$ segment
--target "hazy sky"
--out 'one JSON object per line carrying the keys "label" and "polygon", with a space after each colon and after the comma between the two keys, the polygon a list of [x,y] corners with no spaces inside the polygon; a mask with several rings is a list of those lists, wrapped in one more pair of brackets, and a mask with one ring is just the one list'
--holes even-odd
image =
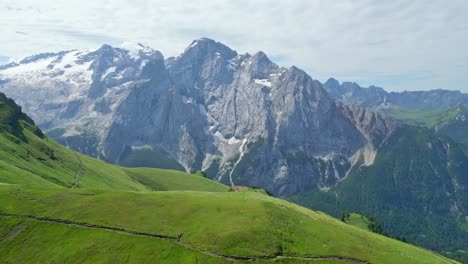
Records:
{"label": "hazy sky", "polygon": [[375,84],[389,90],[456,89],[468,91],[468,0],[417,0],[409,1],[355,0],[344,1],[316,0],[277,1],[273,0],[193,0],[189,1],[171,0],[66,0],[2,0],[0,4],[0,24],[1,30],[0,63],[41,52],[98,47],[104,43],[115,45],[127,40],[140,42],[159,50],[167,57],[179,54],[194,38],[207,37],[220,41],[241,53],[263,50],[274,62],[287,67],[295,65],[307,71],[312,77],[322,81],[334,77],[342,81],[355,81],[363,85]]}

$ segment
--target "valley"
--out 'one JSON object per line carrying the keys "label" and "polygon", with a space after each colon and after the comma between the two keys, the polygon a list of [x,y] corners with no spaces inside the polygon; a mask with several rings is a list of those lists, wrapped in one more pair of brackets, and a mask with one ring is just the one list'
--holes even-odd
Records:
{"label": "valley", "polygon": [[1,123],[9,125],[0,129],[0,153],[2,160],[0,183],[0,261],[7,263],[65,262],[70,263],[155,263],[228,263],[232,262],[321,263],[392,263],[399,262],[422,263],[456,263],[430,251],[348,225],[323,213],[313,211],[250,189],[229,193],[228,187],[200,176],[169,170],[137,168],[129,169],[110,164],[79,154],[56,143],[44,135],[13,101],[2,96],[0,102]]}
{"label": "valley", "polygon": [[[193,41],[180,56],[165,59],[160,52],[140,44],[115,47],[104,45],[100,49],[40,54],[0,67],[0,90],[21,103],[23,109],[2,94],[2,131],[0,135],[0,182],[8,188],[19,185],[27,188],[105,191],[125,196],[125,192],[148,193],[147,198],[154,192],[183,192],[167,199],[185,203],[198,195],[210,197],[191,206],[207,206],[208,200],[229,199],[252,202],[271,198],[257,194],[228,194],[229,186],[248,186],[263,189],[275,196],[338,217],[344,212],[359,212],[374,218],[392,237],[403,237],[409,242],[450,256],[467,248],[466,216],[468,196],[465,191],[468,162],[463,132],[464,108],[452,105],[464,103],[448,92],[436,91],[433,96],[442,96],[450,109],[433,109],[433,101],[423,101],[414,109],[404,108],[411,104],[397,94],[389,94],[382,89],[361,87],[331,80],[322,84],[297,67],[283,68],[270,61],[264,52],[240,54],[223,44],[206,38]],[[338,246],[328,251],[302,251],[301,240],[281,231],[280,238],[264,238],[271,242],[259,252],[242,251],[224,252],[222,247],[212,251],[214,242],[194,245],[206,257],[227,256],[233,260],[268,261],[338,261],[342,259],[369,261],[356,249],[349,249],[350,255],[331,255],[329,259],[319,259],[332,252],[337,252]],[[82,222],[82,218],[66,219],[61,216],[2,212],[8,221],[32,221],[36,225],[65,224],[64,228],[103,227],[103,231],[131,232],[158,236],[166,236],[187,250],[192,249],[176,239],[177,234],[152,233],[147,230],[133,230],[123,222],[120,227],[94,222]],[[283,254],[285,239],[301,249]],[[237,244],[249,234],[235,228],[233,235]],[[270,229],[289,230],[289,223],[279,228],[263,223]],[[259,240],[245,244],[245,248],[255,248]],[[262,235],[267,231],[261,228],[251,232]],[[37,126],[22,110],[38,121]],[[234,202],[233,208],[242,207],[240,202]],[[219,237],[217,241],[228,241],[231,238]],[[271,250],[280,247],[281,254]],[[226,221],[218,218],[213,224]],[[227,205],[209,204],[219,208]],[[383,258],[376,256],[379,264]],[[195,212],[185,211],[187,216]]]}

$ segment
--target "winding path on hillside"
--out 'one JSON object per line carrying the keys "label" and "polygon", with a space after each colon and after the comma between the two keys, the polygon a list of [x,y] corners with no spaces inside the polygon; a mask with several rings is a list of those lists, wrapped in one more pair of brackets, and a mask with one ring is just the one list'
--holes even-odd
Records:
{"label": "winding path on hillside", "polygon": [[18,215],[0,213],[0,218],[43,222],[44,223],[60,224],[79,228],[94,229],[107,231],[127,235],[156,238],[172,242],[188,249],[213,257],[221,258],[228,261],[235,262],[266,261],[283,260],[287,260],[320,261],[336,261],[346,263],[352,263],[367,264],[369,262],[351,258],[336,256],[325,256],[309,257],[289,256],[277,255],[257,257],[235,256],[226,255],[202,249],[182,241],[183,235],[175,236],[171,236],[131,231],[119,228],[102,226],[93,224],[83,223],[66,220],[32,216]]}
{"label": "winding path on hillside", "polygon": [[75,152],[74,152],[79,162],[79,167],[76,173],[75,174],[74,179],[74,183],[73,183],[71,188],[77,188],[78,186],[79,181],[79,177],[83,171],[84,168],[83,163],[81,159],[77,153]]}

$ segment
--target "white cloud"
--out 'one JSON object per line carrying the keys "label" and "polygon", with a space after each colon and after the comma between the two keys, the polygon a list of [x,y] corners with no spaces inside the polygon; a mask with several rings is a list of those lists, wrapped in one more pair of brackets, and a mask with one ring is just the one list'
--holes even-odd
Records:
{"label": "white cloud", "polygon": [[2,39],[7,40],[0,43],[0,53],[10,57],[18,58],[41,52],[80,48],[94,48],[104,43],[115,45],[126,40],[140,41],[157,49],[167,56],[177,55],[195,38],[208,37],[218,40],[241,52],[253,52],[263,50],[280,64],[287,66],[296,65],[306,70],[314,77],[322,81],[331,76],[344,80],[356,81],[366,84],[373,83],[393,90],[443,88],[468,90],[468,67],[459,67],[467,64],[468,54],[468,20],[464,18],[468,12],[468,2],[464,0],[403,1],[349,0],[338,1],[316,0],[279,1],[267,0],[195,0],[191,1],[171,0],[105,0],[101,1],[81,0],[56,1],[48,0],[3,0],[0,6],[0,23],[2,27]]}

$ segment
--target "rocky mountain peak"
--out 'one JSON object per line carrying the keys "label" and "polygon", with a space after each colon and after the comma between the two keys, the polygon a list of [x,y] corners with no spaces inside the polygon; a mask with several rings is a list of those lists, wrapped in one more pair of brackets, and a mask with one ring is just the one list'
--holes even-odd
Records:
{"label": "rocky mountain peak", "polygon": [[196,40],[195,40],[186,48],[184,52],[180,57],[184,58],[195,59],[205,59],[207,56],[211,58],[214,57],[221,57],[225,59],[229,59],[236,56],[238,53],[225,45],[221,43],[208,38],[201,38]]}
{"label": "rocky mountain peak", "polygon": [[349,109],[337,106],[320,83],[295,66],[288,69],[280,67],[270,60],[264,52],[240,55],[225,45],[210,39],[203,38],[193,41],[180,56],[164,60],[159,52],[138,43],[128,44],[117,47],[105,45],[94,51],[75,51],[40,59],[34,62],[34,68],[17,66],[0,71],[0,79],[9,79],[0,88],[19,102],[23,102],[27,113],[31,114],[42,128],[64,144],[90,155],[97,156],[111,162],[127,165],[135,157],[148,154],[144,166],[157,166],[162,158],[188,171],[207,170],[210,177],[225,183],[266,187],[279,196],[287,196],[316,186],[325,187],[333,184],[344,177],[351,164],[350,160],[355,153],[373,142],[375,134],[385,136],[387,130],[379,128],[382,122],[378,117],[357,108]]}
{"label": "rocky mountain peak", "polygon": [[271,61],[270,60],[264,52],[260,51],[251,56],[249,56],[244,59],[243,63],[250,73],[251,77],[255,79],[268,79],[271,73],[279,68],[276,64]]}
{"label": "rocky mountain peak", "polygon": [[253,63],[264,65],[275,65],[277,68],[277,65],[272,62],[263,51],[258,51],[253,55],[251,59]]}
{"label": "rocky mountain peak", "polygon": [[348,92],[353,91],[359,90],[361,87],[355,82],[343,82],[342,84],[342,88],[346,91]]}
{"label": "rocky mountain peak", "polygon": [[302,93],[306,97],[305,99],[306,101],[310,100],[315,101],[321,100],[327,104],[331,103],[331,99],[324,89],[320,83],[316,81],[304,71],[300,69],[295,66],[291,66],[288,70],[284,72],[284,77],[283,75],[285,86],[285,90],[293,94]]}
{"label": "rocky mountain peak", "polygon": [[339,98],[342,93],[343,93],[342,88],[342,87],[339,81],[333,78],[329,78],[324,84],[324,86],[327,91],[332,97]]}
{"label": "rocky mountain peak", "polygon": [[164,61],[163,55],[160,52],[145,46],[140,43],[125,42],[118,47],[115,47],[105,44],[95,51],[89,53],[85,56],[85,60],[91,60],[90,70],[92,70],[92,82],[87,96],[94,99],[102,96],[106,92],[108,88],[113,87],[126,82],[132,78],[140,76],[142,71],[148,63],[155,61]]}
{"label": "rocky mountain peak", "polygon": [[137,60],[140,59],[163,59],[163,55],[159,52],[148,46],[146,46],[141,43],[137,42],[133,42],[127,41],[128,42],[124,42],[117,47],[119,48],[128,51],[128,55],[133,58]]}
{"label": "rocky mountain peak", "polygon": [[336,87],[334,88],[341,86],[339,81],[334,78],[330,78],[324,83],[325,86]]}

